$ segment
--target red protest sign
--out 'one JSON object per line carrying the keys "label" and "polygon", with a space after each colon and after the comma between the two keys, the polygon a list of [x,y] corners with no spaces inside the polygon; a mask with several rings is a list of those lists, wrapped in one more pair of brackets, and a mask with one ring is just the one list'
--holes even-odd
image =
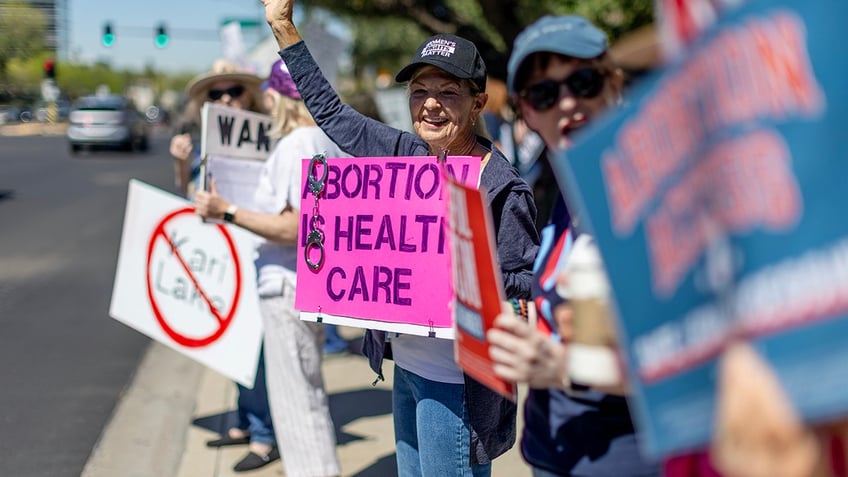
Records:
{"label": "red protest sign", "polygon": [[449,178],[450,202],[450,247],[454,295],[453,318],[455,330],[455,351],[457,363],[466,373],[493,390],[511,399],[516,400],[516,384],[497,377],[493,370],[493,362],[489,356],[489,343],[486,339],[486,333],[493,325],[495,319],[501,310],[501,303],[505,300],[500,270],[495,260],[493,227],[489,209],[485,205],[483,192],[461,184]]}

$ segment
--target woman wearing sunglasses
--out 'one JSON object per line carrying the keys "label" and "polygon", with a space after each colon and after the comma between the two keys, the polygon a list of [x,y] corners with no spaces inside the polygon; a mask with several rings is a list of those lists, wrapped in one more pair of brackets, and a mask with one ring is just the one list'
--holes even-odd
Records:
{"label": "woman wearing sunglasses", "polygon": [[[521,444],[522,455],[533,468],[534,477],[567,476],[596,477],[635,477],[660,475],[658,466],[641,458],[631,417],[623,393],[610,394],[594,388],[568,383],[568,339],[571,334],[570,310],[556,292],[558,269],[578,233],[561,195],[558,191],[549,225],[542,231],[542,246],[536,261],[534,294],[539,326],[535,327],[509,313],[502,314],[488,335],[491,344],[490,355],[495,362],[495,372],[502,378],[528,383],[531,388],[525,402],[525,424]],[[581,16],[547,16],[530,25],[517,37],[508,65],[508,86],[519,114],[533,130],[541,136],[549,150],[554,153],[568,147],[577,131],[620,102],[623,76],[608,56],[606,35]]]}
{"label": "woman wearing sunglasses", "polygon": [[172,138],[169,149],[174,160],[176,188],[185,196],[192,197],[200,163],[199,151],[194,143],[199,139],[200,127],[200,109],[205,102],[211,102],[239,109],[257,112],[265,112],[260,87],[262,79],[253,74],[245,72],[237,65],[227,60],[217,60],[209,72],[198,75],[188,83],[186,90],[190,100],[185,108],[183,116],[176,129],[177,133]]}

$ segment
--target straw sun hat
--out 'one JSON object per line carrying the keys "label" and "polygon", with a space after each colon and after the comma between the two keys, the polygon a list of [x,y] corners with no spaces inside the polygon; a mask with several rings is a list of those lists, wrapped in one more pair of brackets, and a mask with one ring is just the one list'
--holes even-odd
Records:
{"label": "straw sun hat", "polygon": [[251,73],[245,71],[235,63],[227,60],[217,60],[213,65],[210,71],[201,74],[192,79],[188,84],[186,88],[186,92],[190,98],[202,104],[207,98],[208,91],[215,82],[222,81],[229,81],[241,84],[245,86],[247,91],[253,98],[253,104],[254,108],[261,108],[262,102],[260,87],[263,79]]}

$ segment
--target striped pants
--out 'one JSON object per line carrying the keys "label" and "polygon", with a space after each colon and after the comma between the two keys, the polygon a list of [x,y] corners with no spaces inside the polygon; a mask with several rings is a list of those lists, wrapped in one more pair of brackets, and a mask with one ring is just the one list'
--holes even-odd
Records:
{"label": "striped pants", "polygon": [[264,346],[268,395],[276,437],[287,477],[326,477],[339,475],[341,471],[336,449],[335,431],[329,411],[327,394],[324,388],[321,365],[324,336],[323,325],[301,321],[294,307],[294,288],[286,283],[283,296],[262,298],[260,304],[264,327]]}

